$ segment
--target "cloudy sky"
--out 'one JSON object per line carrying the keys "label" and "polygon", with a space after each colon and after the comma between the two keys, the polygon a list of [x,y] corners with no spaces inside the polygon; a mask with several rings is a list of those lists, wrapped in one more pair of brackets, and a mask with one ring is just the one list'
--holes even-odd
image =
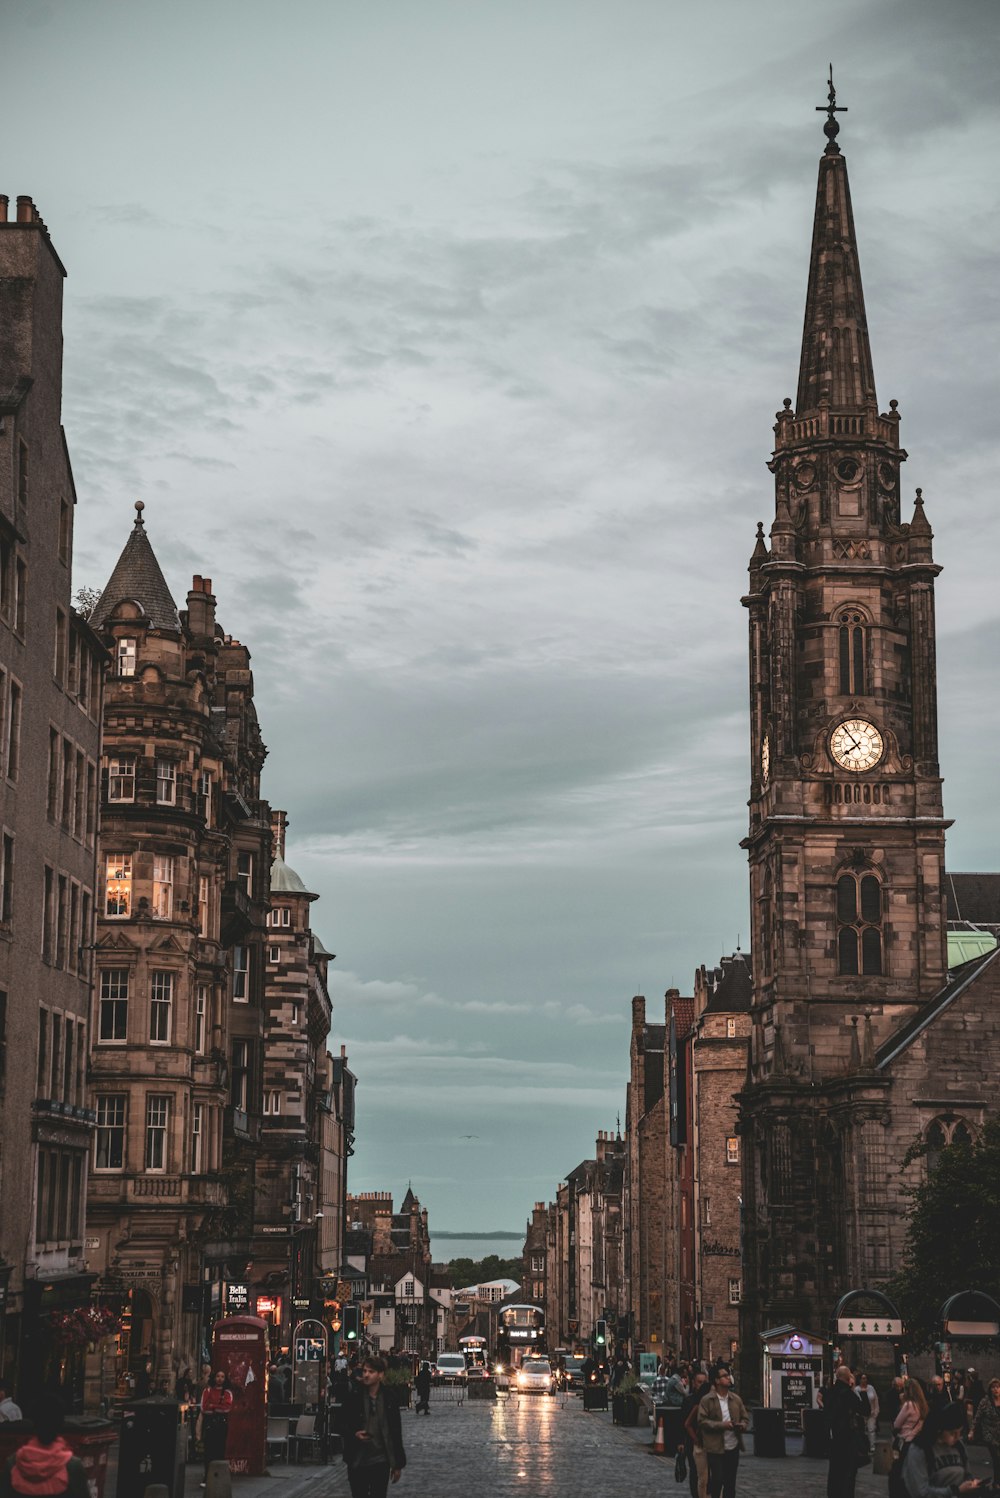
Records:
{"label": "cloudy sky", "polygon": [[922,484],[941,562],[939,667],[951,867],[1000,867],[996,792],[998,556],[997,5],[991,0],[801,0],[284,0],[0,0],[0,191],[33,195],[67,267],[65,420],[78,488],[76,584],[103,585],[143,498],[149,534],[179,600],[196,570],[213,577],[222,623],[250,646],[268,759],[264,794],[290,813],[289,860],[320,895],[315,926],[334,951],[335,1028],[361,1081],[354,1189],[415,1187],[438,1229],[518,1228],[623,1109],[632,994],[661,1010],[663,991],[746,940],[745,809],[748,775],[744,585],[756,521],[774,514],[767,461],[774,412],[795,384],[827,66],[835,64],[881,406],[900,400],[909,488]]}

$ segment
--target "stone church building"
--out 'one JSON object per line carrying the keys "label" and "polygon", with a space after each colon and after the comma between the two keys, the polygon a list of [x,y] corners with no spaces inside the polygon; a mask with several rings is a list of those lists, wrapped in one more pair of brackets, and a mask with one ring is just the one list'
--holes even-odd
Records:
{"label": "stone church building", "polygon": [[901,419],[896,400],[878,408],[845,158],[839,150],[832,89],[821,159],[797,393],[776,416],[774,453],[775,509],[768,545],[759,526],[745,604],[749,617],[752,758],[748,837],[753,933],[750,1051],[739,1103],[742,1174],[744,1290],[741,1312],[742,1387],[754,1398],[759,1392],[761,1332],[788,1322],[825,1336],[836,1301],[846,1291],[883,1282],[901,1260],[908,1189],[926,1168],[920,1159],[904,1167],[906,1153],[922,1139],[939,1148],[964,1132],[974,1137],[997,1098],[1000,958],[993,935],[949,947],[949,917],[986,925],[996,920],[996,877],[945,876],[945,820],[938,738],[932,531],[921,495],[903,505]]}

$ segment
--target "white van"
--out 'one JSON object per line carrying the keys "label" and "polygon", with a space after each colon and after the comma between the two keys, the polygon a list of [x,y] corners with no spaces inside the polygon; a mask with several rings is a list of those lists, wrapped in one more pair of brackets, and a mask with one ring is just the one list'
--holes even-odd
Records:
{"label": "white van", "polygon": [[437,1355],[436,1364],[438,1377],[437,1381],[441,1384],[463,1384],[467,1382],[468,1374],[464,1354],[456,1352],[442,1352]]}

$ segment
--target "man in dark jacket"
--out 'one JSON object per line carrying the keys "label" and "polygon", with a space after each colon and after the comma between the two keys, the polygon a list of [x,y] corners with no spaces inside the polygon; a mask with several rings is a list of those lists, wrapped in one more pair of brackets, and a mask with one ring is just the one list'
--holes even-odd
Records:
{"label": "man in dark jacket", "polygon": [[421,1364],[414,1381],[414,1385],[418,1398],[415,1411],[416,1415],[422,1412],[429,1416],[429,1397],[432,1385],[432,1376],[429,1363],[425,1360]]}
{"label": "man in dark jacket", "polygon": [[348,1468],[348,1479],[352,1498],[385,1498],[390,1482],[397,1482],[406,1463],[402,1439],[400,1410],[397,1400],[388,1398],[382,1386],[386,1368],[386,1362],[381,1357],[369,1356],[362,1361],[360,1372],[362,1391],[350,1395],[340,1411],[338,1424],[343,1440],[343,1458]]}
{"label": "man in dark jacket", "polygon": [[867,1461],[868,1445],[866,1427],[867,1408],[863,1407],[855,1389],[854,1376],[845,1364],[837,1368],[832,1386],[825,1393],[823,1408],[829,1423],[831,1442],[827,1487],[827,1498],[855,1498],[855,1487],[860,1455],[863,1451]]}

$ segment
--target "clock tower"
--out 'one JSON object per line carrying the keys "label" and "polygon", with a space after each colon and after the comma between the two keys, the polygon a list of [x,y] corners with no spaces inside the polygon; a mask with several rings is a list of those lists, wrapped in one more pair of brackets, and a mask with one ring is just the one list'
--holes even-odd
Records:
{"label": "clock tower", "polygon": [[846,164],[837,142],[839,110],[831,80],[815,212],[797,393],[777,414],[773,457],[775,508],[768,547],[761,524],[749,568],[751,764],[748,837],[753,937],[752,1047],[741,1107],[747,1293],[743,1336],[786,1320],[822,1333],[838,1292],[878,1278],[879,1211],[872,1154],[890,1083],[872,1064],[879,1046],[945,985],[947,967],[942,786],[937,757],[933,539],[920,494],[901,514],[900,417],[895,399],[881,412],[877,400]]}

